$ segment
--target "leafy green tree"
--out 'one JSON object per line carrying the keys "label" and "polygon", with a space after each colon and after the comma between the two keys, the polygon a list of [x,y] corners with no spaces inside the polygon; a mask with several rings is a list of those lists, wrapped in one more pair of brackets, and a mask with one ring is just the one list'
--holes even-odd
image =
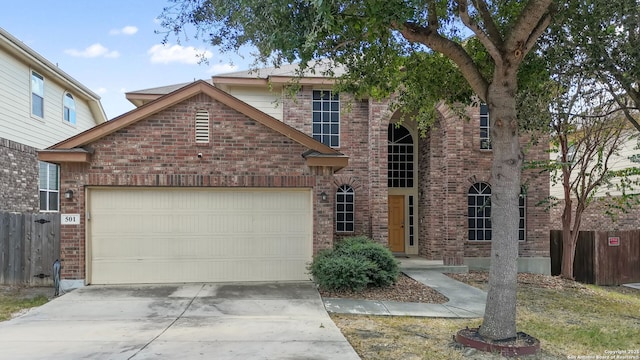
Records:
{"label": "leafy green tree", "polygon": [[628,121],[640,132],[640,125],[637,114],[640,110],[640,33],[640,3],[636,0],[573,0],[565,3],[559,9],[559,16],[565,20],[554,25],[542,41],[549,55],[556,58],[561,58],[564,63],[571,65],[576,74],[596,80],[601,84],[609,95],[607,100],[613,104],[609,106],[617,106]]}
{"label": "leafy green tree", "polygon": [[[257,62],[276,65],[298,61],[303,69],[314,64],[313,60],[331,59],[331,64],[345,66],[349,73],[341,80],[342,89],[380,98],[398,93],[397,105],[408,113],[417,113],[417,120],[427,125],[433,122],[435,104],[444,99],[450,104],[460,101],[468,102],[472,93],[488,104],[491,115],[491,137],[493,152],[492,179],[492,213],[493,235],[488,296],[481,335],[489,339],[503,339],[516,337],[516,305],[518,238],[518,202],[521,184],[521,169],[524,157],[520,142],[517,99],[519,91],[518,75],[525,58],[552,20],[551,8],[552,0],[509,1],[383,0],[351,1],[320,0],[172,0],[174,5],[166,8],[160,18],[164,27],[175,35],[194,30],[196,38],[205,39],[225,51],[237,51],[246,46],[255,47]],[[469,35],[474,35],[474,40],[463,42]],[[466,87],[456,81],[462,79]],[[326,74],[331,74],[331,65]]]}
{"label": "leafy green tree", "polygon": [[[554,76],[555,81],[548,91],[555,95],[550,104],[552,119],[551,124],[552,154],[557,154],[556,158],[550,160],[551,180],[553,184],[561,184],[563,192],[563,209],[561,217],[562,229],[562,251],[561,274],[564,278],[573,279],[575,252],[583,215],[586,209],[595,202],[602,203],[607,214],[613,217],[617,212],[629,210],[638,201],[638,168],[631,166],[620,168],[621,150],[630,144],[635,144],[638,134],[631,129],[621,110],[615,102],[611,102],[605,86],[592,79],[585,79],[576,73],[569,76],[560,73]],[[558,205],[555,199],[551,199],[550,206]]]}

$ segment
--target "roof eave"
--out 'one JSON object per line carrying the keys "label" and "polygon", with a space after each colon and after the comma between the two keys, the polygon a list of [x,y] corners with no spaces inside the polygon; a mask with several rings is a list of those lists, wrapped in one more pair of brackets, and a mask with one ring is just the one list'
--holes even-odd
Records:
{"label": "roof eave", "polygon": [[71,149],[67,150],[38,150],[38,160],[46,162],[59,164],[64,163],[89,163],[91,159],[91,155],[88,151],[81,149]]}

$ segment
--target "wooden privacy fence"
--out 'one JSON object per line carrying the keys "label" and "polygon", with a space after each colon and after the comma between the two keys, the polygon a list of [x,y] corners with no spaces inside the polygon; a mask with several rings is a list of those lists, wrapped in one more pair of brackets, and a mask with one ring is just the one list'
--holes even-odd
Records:
{"label": "wooden privacy fence", "polygon": [[[606,232],[592,232],[580,231],[577,244],[574,265],[574,276],[577,281],[604,286],[640,282],[640,229],[630,231]],[[559,275],[561,270],[562,248],[562,232],[558,230],[552,230],[550,236],[552,275]]]}
{"label": "wooden privacy fence", "polygon": [[52,264],[60,255],[60,215],[56,213],[39,213],[35,214],[25,213],[12,213],[0,212],[0,284],[26,284],[34,286],[47,286],[53,284]]}

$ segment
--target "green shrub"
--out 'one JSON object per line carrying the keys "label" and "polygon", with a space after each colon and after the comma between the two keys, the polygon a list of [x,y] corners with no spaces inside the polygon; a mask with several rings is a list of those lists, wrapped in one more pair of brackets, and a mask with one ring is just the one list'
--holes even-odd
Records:
{"label": "green shrub", "polygon": [[320,287],[327,290],[339,290],[350,289],[358,292],[368,286],[384,287],[395,283],[399,274],[398,263],[388,249],[382,245],[374,242],[365,236],[356,236],[343,239],[336,244],[335,249],[322,251],[317,254],[309,268],[311,273]]}
{"label": "green shrub", "polygon": [[342,243],[335,251],[339,253],[352,257],[362,257],[376,264],[369,274],[370,285],[379,287],[383,287],[391,285],[395,283],[399,274],[398,263],[389,249],[380,244],[367,239],[367,241],[363,241],[359,238],[344,239],[348,241]]}
{"label": "green shrub", "polygon": [[352,257],[338,254],[334,252],[326,252],[315,258],[310,267],[310,270],[315,279],[316,283],[322,288],[328,290],[347,290],[362,291],[369,283],[369,274],[376,265],[372,262],[361,257]]}

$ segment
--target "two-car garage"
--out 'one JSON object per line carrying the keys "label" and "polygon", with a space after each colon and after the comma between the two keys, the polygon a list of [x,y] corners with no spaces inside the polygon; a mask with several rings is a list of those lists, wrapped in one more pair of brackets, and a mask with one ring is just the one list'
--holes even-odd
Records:
{"label": "two-car garage", "polygon": [[299,188],[214,188],[124,187],[120,188],[102,187],[90,187],[87,191],[87,282],[94,284],[157,283],[240,281],[281,281],[309,279],[306,268],[313,251],[313,226],[311,190]]}

